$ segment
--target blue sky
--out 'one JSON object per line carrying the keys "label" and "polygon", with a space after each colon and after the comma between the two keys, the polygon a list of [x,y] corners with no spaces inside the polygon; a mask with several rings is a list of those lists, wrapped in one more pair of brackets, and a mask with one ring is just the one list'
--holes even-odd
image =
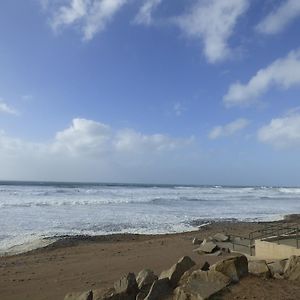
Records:
{"label": "blue sky", "polygon": [[0,179],[135,182],[249,185],[299,185],[300,115],[299,105],[300,69],[300,2],[296,0],[105,0],[3,0],[0,6]]}

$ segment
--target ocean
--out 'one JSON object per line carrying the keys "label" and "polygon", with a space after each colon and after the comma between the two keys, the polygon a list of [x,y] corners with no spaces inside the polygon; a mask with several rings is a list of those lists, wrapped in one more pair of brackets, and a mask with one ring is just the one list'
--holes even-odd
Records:
{"label": "ocean", "polygon": [[277,220],[287,214],[300,212],[300,188],[270,187],[245,187],[211,186],[163,185],[104,184],[72,183],[16,182],[0,182],[0,254],[18,245],[28,245],[44,238],[68,235],[96,235],[118,233],[160,234],[180,232],[197,229],[200,224],[215,220],[264,221]]}

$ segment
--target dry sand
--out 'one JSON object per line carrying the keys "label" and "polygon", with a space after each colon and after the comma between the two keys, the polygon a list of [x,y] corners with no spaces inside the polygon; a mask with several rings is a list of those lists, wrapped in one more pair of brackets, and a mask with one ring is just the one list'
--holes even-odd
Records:
{"label": "dry sand", "polygon": [[[91,238],[80,238],[64,241],[45,248],[33,251],[29,253],[13,256],[0,258],[0,300],[58,300],[63,299],[65,294],[70,291],[80,291],[111,286],[121,275],[130,271],[137,273],[144,268],[150,268],[158,274],[172,265],[182,256],[187,255],[198,263],[204,260],[213,263],[221,257],[201,256],[193,252],[194,247],[191,242],[193,237],[203,238],[218,232],[223,232],[241,235],[260,228],[262,224],[250,223],[226,223],[216,223],[203,228],[196,232],[168,235],[153,236],[135,235],[116,235]],[[221,295],[219,299],[268,299],[277,300],[300,299],[300,283],[283,280],[265,280],[250,276],[241,281],[238,285],[232,286]]]}

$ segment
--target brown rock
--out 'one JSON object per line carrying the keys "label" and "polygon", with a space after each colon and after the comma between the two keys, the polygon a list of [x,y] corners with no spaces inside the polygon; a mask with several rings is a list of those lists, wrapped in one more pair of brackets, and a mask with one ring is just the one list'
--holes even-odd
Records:
{"label": "brown rock", "polygon": [[300,256],[296,256],[294,255],[290,257],[287,262],[284,269],[284,278],[288,279],[289,280],[300,280]]}
{"label": "brown rock", "polygon": [[134,273],[129,273],[125,275],[124,275],[120,280],[114,283],[114,286],[116,293],[120,294],[122,293],[131,294],[135,294],[135,296],[138,292],[138,287]]}
{"label": "brown rock", "polygon": [[205,239],[197,249],[194,249],[194,251],[198,252],[211,253],[219,249],[219,248],[214,242],[210,241],[208,241]]}
{"label": "brown rock", "polygon": [[93,300],[93,292],[91,291],[88,291],[84,292],[74,292],[70,293],[65,296],[64,300]]}
{"label": "brown rock", "polygon": [[148,294],[145,299],[146,300],[160,300],[164,298],[166,296],[170,294],[171,294],[172,290],[170,284],[170,282],[168,278],[164,278],[154,281],[153,283]]}
{"label": "brown rock", "polygon": [[245,255],[239,255],[237,256],[230,257],[218,262],[210,267],[211,271],[212,270],[218,271],[231,278],[233,282],[238,282],[240,278],[248,274],[248,261]]}
{"label": "brown rock", "polygon": [[154,281],[158,279],[158,278],[154,273],[153,271],[148,269],[141,270],[138,274],[136,279],[139,289],[142,289],[148,286],[150,287],[153,283]]}
{"label": "brown rock", "polygon": [[253,261],[249,261],[248,264],[248,270],[251,274],[265,278],[269,278],[271,274],[269,269],[265,260],[257,260]]}
{"label": "brown rock", "polygon": [[162,272],[159,278],[159,279],[168,278],[170,281],[171,286],[175,287],[178,283],[183,274],[190,269],[195,265],[195,263],[190,257],[186,256],[184,256],[174,265],[168,270]]}
{"label": "brown rock", "polygon": [[214,235],[213,238],[215,241],[222,242],[226,242],[230,239],[229,238],[228,236],[223,234],[224,233],[218,233]]}
{"label": "brown rock", "polygon": [[274,276],[276,274],[283,275],[285,266],[287,262],[287,259],[283,259],[285,260],[279,260],[272,262],[268,263],[268,266],[272,276]]}

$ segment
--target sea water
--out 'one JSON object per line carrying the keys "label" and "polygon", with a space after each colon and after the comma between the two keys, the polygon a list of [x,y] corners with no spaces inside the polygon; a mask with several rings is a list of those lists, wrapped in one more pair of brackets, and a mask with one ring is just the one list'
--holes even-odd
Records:
{"label": "sea water", "polygon": [[53,183],[31,182],[0,182],[0,254],[14,246],[33,244],[36,240],[46,237],[54,237],[66,235],[96,235],[118,233],[126,233],[155,234],[181,232],[195,229],[203,222],[222,220],[257,221],[268,221],[282,218],[286,214],[300,212],[300,188],[266,187],[193,186],[163,185],[90,184],[84,183]]}

